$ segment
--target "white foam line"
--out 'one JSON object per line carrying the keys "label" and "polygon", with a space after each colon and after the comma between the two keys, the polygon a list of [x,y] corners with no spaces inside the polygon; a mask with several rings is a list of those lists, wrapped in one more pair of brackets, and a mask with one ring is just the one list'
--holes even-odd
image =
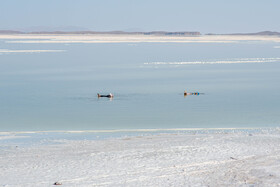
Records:
{"label": "white foam line", "polygon": [[280,62],[280,58],[243,58],[239,59],[224,60],[210,61],[196,61],[178,62],[153,62],[143,63],[146,65],[185,65],[202,64],[232,64],[249,63],[261,63],[276,62]]}
{"label": "white foam line", "polygon": [[280,48],[280,46],[274,46],[274,48]]}
{"label": "white foam line", "polygon": [[14,50],[4,49],[0,49],[0,53],[38,53],[53,52],[65,52],[65,50]]}
{"label": "white foam line", "polygon": [[[217,130],[255,130],[259,129],[260,130],[268,127],[238,127],[234,128],[176,128],[156,129],[122,129],[102,130],[69,130],[45,131],[14,131],[8,132],[10,131],[0,132],[0,135],[15,134],[23,134],[42,133],[108,133],[127,132],[151,132],[170,131],[198,131]],[[273,128],[277,129],[277,127],[270,127]]]}

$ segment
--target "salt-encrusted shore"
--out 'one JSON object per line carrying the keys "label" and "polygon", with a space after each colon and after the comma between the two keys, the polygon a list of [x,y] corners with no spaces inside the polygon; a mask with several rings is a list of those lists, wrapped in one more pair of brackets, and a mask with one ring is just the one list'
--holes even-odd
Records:
{"label": "salt-encrusted shore", "polygon": [[[51,138],[44,133],[47,138],[42,138],[38,144],[23,146],[12,143],[7,144],[7,139],[22,138],[28,139],[24,133],[2,133],[0,141],[0,186],[12,187],[17,186],[52,186],[56,182],[62,183],[63,186],[177,186],[280,186],[280,132],[278,128],[268,130],[264,129],[254,130],[205,130],[177,131],[166,133],[158,133],[133,136],[121,136],[117,138],[112,138],[92,140],[79,138],[75,140],[60,138]],[[87,137],[92,136],[88,132]]]}
{"label": "salt-encrusted shore", "polygon": [[263,42],[280,42],[280,36],[272,36],[250,35],[212,35],[190,36],[168,36],[146,35],[129,35],[107,34],[0,34],[0,40],[6,40],[6,43],[42,43],[64,43],[68,44],[75,43],[139,43],[143,42],[152,43],[235,43],[247,41],[256,42],[256,41]]}

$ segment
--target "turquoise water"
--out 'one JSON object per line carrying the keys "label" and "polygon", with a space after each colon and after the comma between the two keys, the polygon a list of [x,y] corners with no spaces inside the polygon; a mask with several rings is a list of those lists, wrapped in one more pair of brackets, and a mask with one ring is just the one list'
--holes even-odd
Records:
{"label": "turquoise water", "polygon": [[[22,50],[33,49],[65,50],[64,52],[40,53],[1,53],[0,58],[0,131],[81,130],[116,129],[178,128],[185,128],[276,127],[280,125],[280,102],[279,98],[280,88],[280,48],[274,48],[278,43],[262,42],[246,42],[227,44],[164,43],[114,44],[19,44],[5,43],[5,40],[0,40],[0,49]],[[111,100],[106,98],[97,98],[97,93],[113,93],[115,97]],[[193,95],[186,97],[182,96],[184,91],[205,93],[197,96]],[[253,61],[257,58],[264,58],[263,63],[246,63],[243,61]],[[180,62],[198,62],[206,63],[189,64]],[[224,64],[211,62],[233,62]],[[241,61],[245,63],[235,63]],[[160,64],[155,62],[165,62]]]}

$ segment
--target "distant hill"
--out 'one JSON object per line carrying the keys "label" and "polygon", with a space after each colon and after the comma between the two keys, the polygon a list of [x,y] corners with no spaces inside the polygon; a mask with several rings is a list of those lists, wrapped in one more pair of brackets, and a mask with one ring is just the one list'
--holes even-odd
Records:
{"label": "distant hill", "polygon": [[267,36],[280,36],[280,32],[266,31],[261,31],[263,32],[249,33],[240,33],[224,34],[215,34],[209,33],[211,34],[205,34],[208,35],[252,35]]}
{"label": "distant hill", "polygon": [[7,30],[0,30],[0,34],[110,34],[129,35],[159,35],[178,36],[198,36],[202,34],[199,32],[189,32],[185,31],[179,32],[171,32],[161,31],[143,32],[134,32],[116,31],[99,32],[97,31],[44,31],[26,32],[17,31]]}
{"label": "distant hill", "polygon": [[[29,31],[23,31],[5,30],[0,30],[0,34],[107,34],[126,35],[149,35],[168,36],[198,36],[203,35],[199,32],[191,32],[187,31],[177,32],[160,31],[142,32],[138,32],[118,31],[106,31],[102,32],[98,31],[52,31],[33,31],[27,32]],[[266,31],[261,31],[263,32],[249,33],[239,33],[223,34],[219,34],[211,33],[205,35],[241,35],[270,36],[280,36],[280,32]]]}
{"label": "distant hill", "polygon": [[0,34],[23,34],[23,32],[10,30],[0,30]]}

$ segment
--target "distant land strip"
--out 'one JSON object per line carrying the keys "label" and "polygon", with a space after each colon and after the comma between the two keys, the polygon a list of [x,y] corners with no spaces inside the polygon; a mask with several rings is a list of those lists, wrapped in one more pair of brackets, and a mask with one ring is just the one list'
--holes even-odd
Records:
{"label": "distant land strip", "polygon": [[254,35],[263,36],[280,36],[280,32],[270,31],[261,31],[263,32],[249,33],[239,33],[223,34],[219,34],[209,33],[205,35],[249,35],[256,36]]}
{"label": "distant land strip", "polygon": [[[135,32],[115,31],[103,31],[105,32],[99,31],[36,31],[26,32],[11,30],[0,30],[0,34],[100,34],[127,35],[149,35],[168,36],[199,36],[203,35],[200,32],[196,31],[191,32],[187,31],[178,31],[174,32],[162,31],[140,32]],[[270,31],[261,31],[263,32],[249,33],[236,33],[224,34],[208,33],[204,35],[250,35],[269,36],[280,36],[280,32]]]}
{"label": "distant land strip", "polygon": [[0,34],[105,34],[124,35],[158,35],[177,36],[199,36],[202,34],[199,32],[188,32],[184,31],[180,32],[174,32],[160,31],[142,32],[134,32],[116,31],[101,32],[95,31],[73,31],[69,32],[63,31],[50,31],[31,32],[27,32],[8,30],[0,30]]}

